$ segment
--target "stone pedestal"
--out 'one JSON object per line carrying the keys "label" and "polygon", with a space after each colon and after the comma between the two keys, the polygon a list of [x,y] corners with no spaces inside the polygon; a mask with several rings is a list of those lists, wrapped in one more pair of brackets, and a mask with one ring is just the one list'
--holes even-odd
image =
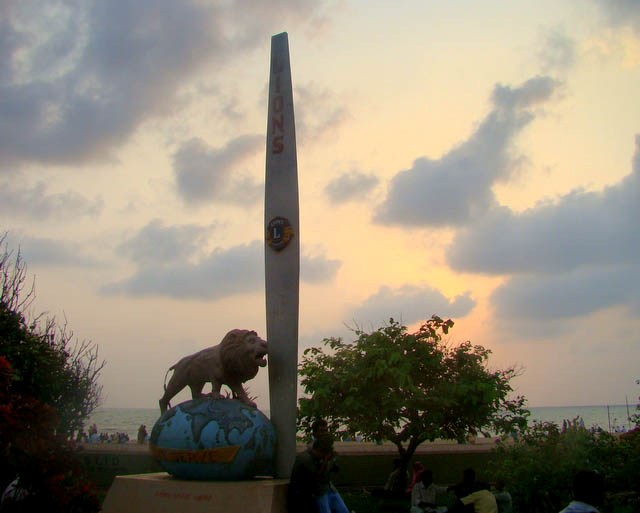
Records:
{"label": "stone pedestal", "polygon": [[177,479],[164,472],[157,473],[120,476],[116,477],[103,503],[102,513],[222,513],[235,512],[268,513],[286,513],[286,492],[289,480],[281,479],[259,479],[248,481],[213,482],[209,481],[191,481]]}

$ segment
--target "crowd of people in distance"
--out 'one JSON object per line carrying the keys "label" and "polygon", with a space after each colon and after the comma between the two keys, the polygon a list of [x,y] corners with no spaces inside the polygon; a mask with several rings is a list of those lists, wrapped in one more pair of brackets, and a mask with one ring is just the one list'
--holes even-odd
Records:
{"label": "crowd of people in distance", "polygon": [[[512,497],[500,482],[493,487],[487,483],[477,480],[475,471],[471,468],[464,469],[461,482],[451,486],[443,486],[435,483],[433,472],[418,461],[414,461],[411,478],[401,471],[400,460],[394,460],[394,467],[387,480],[383,489],[372,491],[373,495],[382,498],[408,500],[408,513],[513,513]],[[288,493],[289,513],[350,513],[331,479],[331,473],[337,471],[336,455],[326,421],[319,419],[312,424],[312,441],[305,451],[297,454],[292,468]],[[600,513],[599,507],[603,505],[605,493],[603,476],[592,470],[584,470],[577,472],[572,484],[573,500],[559,513]],[[456,502],[449,508],[439,504],[438,494],[454,493]]]}
{"label": "crowd of people in distance", "polygon": [[[76,442],[81,443],[102,443],[125,444],[130,443],[130,437],[128,433],[122,432],[111,433],[99,432],[96,424],[95,423],[89,426],[88,432],[82,431],[77,432]],[[149,436],[145,425],[141,424],[138,430],[137,437],[137,443],[142,444],[148,441]]]}

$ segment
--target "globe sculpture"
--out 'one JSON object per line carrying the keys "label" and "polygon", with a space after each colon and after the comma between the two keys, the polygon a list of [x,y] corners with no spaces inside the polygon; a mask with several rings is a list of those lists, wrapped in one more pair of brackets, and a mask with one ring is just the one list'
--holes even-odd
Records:
{"label": "globe sculpture", "polygon": [[219,481],[226,480],[246,480],[258,476],[272,476],[276,443],[275,429],[268,418],[257,409],[235,399],[203,397],[184,402],[166,411],[155,424],[150,435],[150,446],[152,454],[169,474],[182,479]]}

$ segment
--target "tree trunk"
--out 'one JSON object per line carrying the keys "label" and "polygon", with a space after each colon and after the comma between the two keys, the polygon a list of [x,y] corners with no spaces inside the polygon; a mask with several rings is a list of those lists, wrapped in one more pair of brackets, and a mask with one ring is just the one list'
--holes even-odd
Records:
{"label": "tree trunk", "polygon": [[[420,443],[417,439],[411,438],[407,447],[408,448],[403,447],[401,443],[395,443],[398,449],[400,461],[400,470],[402,479],[406,479],[406,477],[409,472],[409,464],[416,450]],[[405,490],[409,483],[408,481],[405,485]],[[409,480],[410,482],[413,476],[409,476]]]}

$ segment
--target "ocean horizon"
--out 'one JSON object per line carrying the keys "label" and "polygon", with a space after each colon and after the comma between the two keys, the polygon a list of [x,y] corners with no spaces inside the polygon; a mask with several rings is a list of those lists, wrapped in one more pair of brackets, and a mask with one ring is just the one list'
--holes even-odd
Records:
{"label": "ocean horizon", "polygon": [[[531,414],[529,418],[529,425],[533,425],[534,421],[547,422],[553,422],[560,426],[564,420],[570,421],[576,419],[581,419],[586,428],[599,428],[609,432],[632,429],[634,426],[628,418],[637,412],[636,405],[619,405],[558,406],[536,407],[528,407]],[[88,431],[89,426],[95,423],[99,433],[105,433],[109,435],[119,433],[126,433],[131,441],[135,441],[139,427],[144,424],[149,433],[160,416],[159,408],[121,408],[103,407],[94,412],[85,425],[85,431]],[[265,415],[269,416],[269,410],[262,410]]]}

